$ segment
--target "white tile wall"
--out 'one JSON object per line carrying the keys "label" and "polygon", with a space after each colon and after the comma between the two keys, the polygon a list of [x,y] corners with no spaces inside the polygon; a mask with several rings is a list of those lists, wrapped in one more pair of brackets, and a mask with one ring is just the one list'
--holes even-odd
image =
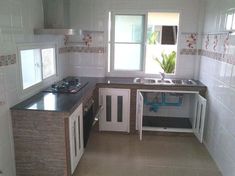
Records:
{"label": "white tile wall", "polygon": [[[211,58],[202,56],[201,61],[200,75],[200,79],[208,88],[208,112],[205,133],[205,138],[204,142],[212,156],[215,160],[221,171],[224,176],[231,176],[235,175],[235,110],[234,106],[235,102],[234,74],[235,65],[224,62],[219,61]],[[215,32],[222,31],[222,27],[219,21],[223,21],[226,11],[227,10],[235,6],[235,1],[231,0],[222,1],[216,0],[208,0],[206,8],[205,27],[204,32]],[[234,36],[230,36],[229,41],[228,51],[225,53],[230,53],[234,54]],[[215,48],[215,52],[224,53],[224,47],[223,42],[220,42],[222,36],[218,36],[219,38],[218,44]],[[203,41],[202,48],[210,51],[214,51],[213,44],[214,40],[211,34],[209,47],[206,49],[205,44],[205,38]],[[235,59],[235,55],[233,55],[233,59]]]}
{"label": "white tile wall", "polygon": [[[234,106],[235,102],[235,66],[206,57],[201,57],[200,80],[208,86],[208,98],[209,104],[205,135],[205,143],[210,153],[216,161],[224,176],[231,176],[235,175],[235,110]],[[177,0],[173,1],[169,0],[101,0],[73,0],[71,6],[71,18],[72,26],[79,29],[92,30],[101,30],[105,32],[103,36],[95,36],[96,40],[92,45],[99,46],[106,46],[107,30],[107,12],[110,10],[143,11],[181,11],[181,26],[180,30],[183,32],[196,32],[202,26],[201,21],[204,12],[203,7],[203,3],[199,0]],[[53,41],[59,46],[63,45],[63,38],[52,36],[37,36],[33,35],[33,28],[43,26],[42,4],[40,0],[5,0],[0,2],[0,55],[11,54],[16,54],[16,49],[18,44],[23,42],[40,42]],[[5,176],[15,176],[13,146],[11,123],[9,112],[9,107],[22,100],[22,98],[19,94],[18,69],[18,64],[8,66],[0,67],[0,170],[3,170]],[[70,74],[81,76],[104,76],[106,73],[105,62],[107,55],[95,53],[67,53],[58,55],[58,79]],[[221,30],[222,24],[218,21],[223,17],[226,10],[235,6],[234,0],[208,0],[206,10],[205,27],[204,32],[212,32]],[[197,64],[200,60],[195,56],[180,56],[178,66],[177,76],[188,78],[196,77],[197,73]],[[235,53],[235,37],[230,37],[229,53]],[[218,43],[218,51],[222,50],[222,44]],[[213,48],[208,49],[213,50]]]}
{"label": "white tile wall", "polygon": [[179,58],[176,69],[176,73],[177,77],[182,78],[194,78],[194,74],[196,74],[194,68],[195,70],[195,65],[197,61],[196,56],[190,55],[180,55],[180,59],[179,57],[178,60]]}
{"label": "white tile wall", "polygon": [[[55,36],[35,36],[33,33],[33,29],[39,27],[43,27],[43,17],[42,0],[1,0],[0,3],[0,55],[17,54],[17,46],[23,43],[54,42],[58,47],[63,46],[63,38]],[[9,108],[18,102],[30,96],[39,90],[34,90],[28,94],[23,96],[20,94],[19,81],[19,74],[18,57],[16,63],[16,64],[5,66],[0,66],[0,169],[3,173],[4,176],[15,176],[15,170],[14,151],[12,133],[11,120]],[[52,82],[56,80],[64,77],[68,75],[68,59],[67,54],[59,54],[58,57],[58,77],[54,80],[50,80],[47,85]]]}
{"label": "white tile wall", "polygon": [[105,63],[103,57],[104,54],[102,53],[69,53],[70,67],[70,74],[73,75],[77,76],[94,77],[103,77],[105,74],[105,66],[104,68]]}
{"label": "white tile wall", "polygon": [[0,69],[0,115],[0,170],[2,170],[4,174],[8,176],[15,175],[14,162],[13,148],[12,143],[11,122],[7,105],[6,92],[4,77],[4,73],[2,69]]}
{"label": "white tile wall", "polygon": [[[200,0],[174,0],[176,1],[168,0],[144,0],[146,1],[138,0],[88,0],[72,0],[71,3],[71,23],[72,27],[80,29],[91,30],[100,30],[105,32],[103,37],[97,42],[92,42],[96,46],[107,46],[107,39],[108,13],[109,11],[132,12],[141,12],[145,13],[149,11],[161,11],[179,12],[181,13],[180,30],[183,32],[197,32],[200,25],[198,18],[202,18],[201,17],[204,12],[203,10],[203,5]],[[98,60],[100,61],[95,63],[93,61],[90,57],[92,57],[88,54],[81,56],[76,55],[72,54],[70,57],[70,66],[76,75],[78,74],[94,76],[104,76],[106,71],[105,67],[106,67],[107,54],[103,54]],[[195,62],[196,56],[191,56],[187,59],[182,57],[179,55],[177,67],[176,77],[193,78],[198,78],[198,70],[197,66],[199,62]],[[181,48],[181,42],[179,42],[179,52]],[[95,55],[94,57],[100,57]],[[92,62],[94,65],[90,65]]]}

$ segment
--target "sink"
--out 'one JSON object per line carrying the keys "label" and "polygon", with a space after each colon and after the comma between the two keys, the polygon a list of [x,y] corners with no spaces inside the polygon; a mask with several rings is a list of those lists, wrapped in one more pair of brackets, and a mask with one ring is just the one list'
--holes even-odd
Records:
{"label": "sink", "polygon": [[135,78],[134,81],[134,83],[150,84],[173,84],[171,80],[169,79],[164,79],[164,80],[152,78]]}
{"label": "sink", "polygon": [[197,85],[197,83],[193,80],[183,80],[184,84],[191,85]]}
{"label": "sink", "polygon": [[145,84],[155,84],[156,82],[156,80],[151,78],[145,78],[144,81]]}
{"label": "sink", "polygon": [[197,84],[194,80],[188,79],[176,79],[171,81],[175,84],[182,85],[197,85]]}
{"label": "sink", "polygon": [[179,84],[179,85],[183,84],[183,81],[181,80],[173,80],[171,81],[175,84]]}
{"label": "sink", "polygon": [[197,84],[194,80],[188,79],[167,79],[161,80],[163,79],[149,78],[135,78],[134,81],[134,83],[149,84],[157,84],[172,85],[172,84],[179,85],[197,85]]}
{"label": "sink", "polygon": [[152,78],[135,78],[134,81],[134,83],[138,83],[149,84],[156,84],[156,79]]}
{"label": "sink", "polygon": [[172,81],[169,79],[165,79],[163,80],[159,79],[158,78],[157,83],[162,84],[172,84]]}

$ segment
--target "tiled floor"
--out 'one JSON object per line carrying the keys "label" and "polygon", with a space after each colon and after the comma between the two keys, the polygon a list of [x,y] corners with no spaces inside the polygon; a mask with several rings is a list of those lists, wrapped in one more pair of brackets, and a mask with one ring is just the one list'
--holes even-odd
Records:
{"label": "tiled floor", "polygon": [[114,133],[106,133],[92,132],[90,139],[84,154],[74,175],[75,176],[221,176],[221,175],[216,166],[204,146],[199,143],[195,137],[191,136],[173,136],[145,134],[142,141],[139,141],[137,135],[129,135]]}

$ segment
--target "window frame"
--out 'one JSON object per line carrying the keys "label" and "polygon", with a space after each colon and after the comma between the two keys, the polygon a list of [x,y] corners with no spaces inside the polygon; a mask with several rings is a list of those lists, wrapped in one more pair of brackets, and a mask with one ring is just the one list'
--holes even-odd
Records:
{"label": "window frame", "polygon": [[[22,44],[18,45],[17,50],[19,61],[18,68],[19,66],[19,80],[20,90],[22,94],[24,94],[28,92],[32,92],[34,90],[38,90],[45,84],[55,79],[58,75],[58,63],[57,59],[58,59],[57,49],[57,45],[54,43],[32,43],[28,44]],[[23,83],[23,79],[21,61],[21,51],[26,50],[32,50],[35,49],[39,49],[40,51],[40,67],[41,81],[28,87],[24,89]],[[45,49],[50,49],[48,48],[53,48],[54,50],[54,65],[55,73],[52,75],[46,78],[43,78],[43,69],[42,54],[42,50]]]}
{"label": "window frame", "polygon": [[[109,30],[108,32],[110,36],[110,41],[108,41],[108,44],[110,44],[110,51],[107,52],[110,52],[110,58],[108,58],[110,63],[110,71],[108,74],[120,75],[121,76],[127,75],[132,74],[130,75],[136,74],[138,75],[143,73],[144,71],[145,64],[144,60],[145,56],[145,48],[146,42],[145,44],[146,34],[146,17],[147,17],[146,13],[140,12],[141,13],[135,12],[136,13],[124,12],[111,12],[111,33]],[[143,16],[143,25],[144,23],[143,30],[143,34],[142,43],[137,43],[141,45],[141,59],[140,61],[141,65],[140,70],[115,70],[114,67],[114,59],[115,51],[114,53],[115,46],[114,48],[115,43],[115,17],[116,15],[137,16]],[[128,42],[124,42],[122,43],[127,43],[128,45]],[[121,42],[116,42],[119,43]],[[133,44],[135,43],[130,43]],[[113,28],[114,30],[112,30]]]}
{"label": "window frame", "polygon": [[[148,21],[148,13],[178,13],[179,15],[178,35],[177,36],[177,51],[176,55],[175,72],[172,74],[167,74],[165,75],[169,78],[176,78],[177,76],[179,65],[179,55],[180,43],[179,43],[181,31],[181,23],[182,11],[180,10],[171,10],[153,9],[155,10],[141,11],[136,11],[132,12],[128,11],[109,11],[108,13],[110,14],[107,21],[111,23],[110,28],[109,30],[109,24],[106,26],[108,26],[107,31],[107,50],[108,50],[106,62],[106,75],[109,76],[114,76],[131,77],[142,76],[153,77],[160,76],[160,74],[150,74],[145,72],[146,58],[147,35]],[[114,42],[115,30],[112,29],[115,29],[115,15],[143,15],[144,17],[144,23],[143,45],[142,52],[143,52],[141,60],[142,65],[142,69],[137,71],[125,70],[114,70]],[[110,45],[110,51],[109,48],[109,43]]]}
{"label": "window frame", "polygon": [[[228,10],[225,16],[225,22],[224,27],[225,31],[235,31],[235,28],[232,27],[234,27],[233,24],[235,21],[235,8],[232,8]],[[229,27],[229,29],[227,29],[228,17],[230,15],[232,15],[232,19],[231,24]]]}
{"label": "window frame", "polygon": [[[112,51],[110,57],[111,55],[111,63],[110,61],[111,66],[110,70],[112,70],[114,72],[140,72],[144,70],[144,66],[143,65],[144,61],[144,57],[145,51],[144,53],[145,43],[145,37],[146,15],[144,14],[132,14],[112,13],[111,16],[111,21],[113,21],[113,23],[111,23],[111,28],[114,29],[114,30],[111,30],[111,36],[110,46]],[[115,42],[115,21],[115,17],[119,15],[132,16],[142,16],[143,18],[143,24],[142,28],[143,32],[142,41],[138,43],[139,42],[132,42],[134,43],[128,42]],[[118,70],[113,68],[115,68],[114,63],[115,48],[115,44],[139,44],[141,46],[140,57],[140,62],[141,64],[140,69],[132,70]]]}

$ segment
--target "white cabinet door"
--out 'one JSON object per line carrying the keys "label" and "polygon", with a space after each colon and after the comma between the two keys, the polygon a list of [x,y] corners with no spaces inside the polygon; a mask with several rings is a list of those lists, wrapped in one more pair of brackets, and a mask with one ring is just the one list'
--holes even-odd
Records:
{"label": "white cabinet door", "polygon": [[203,138],[204,126],[206,111],[206,106],[207,100],[203,97],[198,94],[197,96],[196,94],[195,110],[193,124],[193,131],[195,135],[201,143],[203,142]]}
{"label": "white cabinet door", "polygon": [[137,91],[136,107],[136,129],[140,130],[139,131],[139,137],[141,141],[142,139],[143,123],[143,97],[140,91]]}
{"label": "white cabinet door", "polygon": [[70,144],[70,148],[71,166],[71,173],[73,173],[76,168],[79,161],[84,151],[83,142],[83,118],[82,103],[73,113],[69,118],[69,128]]}
{"label": "white cabinet door", "polygon": [[103,108],[99,121],[99,127],[100,131],[116,131],[129,132],[130,126],[129,128],[130,112],[130,90],[128,89],[119,89],[107,88],[103,88],[99,90],[99,104],[104,107]]}
{"label": "white cabinet door", "polygon": [[[200,96],[198,92],[179,91],[175,91],[157,90],[137,90],[136,107],[136,128],[139,132],[139,136],[140,140],[142,140],[143,122],[143,102],[144,100],[141,92],[167,92],[180,93],[195,94],[195,107],[193,107],[194,109],[194,116],[192,122],[192,131],[201,143],[203,142],[203,136],[205,119],[206,111],[206,107],[207,101],[204,97]],[[154,127],[148,128],[144,127],[144,130],[153,131],[158,131],[160,130]]]}

